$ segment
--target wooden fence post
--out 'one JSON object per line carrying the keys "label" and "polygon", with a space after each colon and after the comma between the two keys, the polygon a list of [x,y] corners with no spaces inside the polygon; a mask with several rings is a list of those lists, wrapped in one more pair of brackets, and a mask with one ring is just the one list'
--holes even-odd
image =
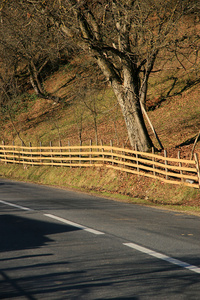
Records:
{"label": "wooden fence post", "polygon": [[[91,162],[92,155],[90,153],[90,164],[92,164],[92,160]],[[92,146],[92,140],[90,140],[90,146]],[[92,153],[92,148],[90,148],[90,152]]]}
{"label": "wooden fence post", "polygon": [[[23,153],[24,149],[25,148],[21,148],[21,153],[23,164],[24,167],[24,160],[23,155],[24,157]],[[24,145],[23,141],[22,140],[21,146],[23,147]]]}
{"label": "wooden fence post", "polygon": [[[13,152],[13,162],[15,165],[15,152]],[[13,151],[15,151],[14,142],[13,140]]]}
{"label": "wooden fence post", "polygon": [[[103,147],[103,142],[101,138],[100,143],[100,145]],[[103,165],[105,163],[104,158],[104,154],[102,154],[103,161]],[[100,151],[104,152],[104,148],[102,148],[102,150]]]}
{"label": "wooden fence post", "polygon": [[[124,161],[123,168],[125,168],[125,158],[122,158],[122,161]],[[122,147],[124,150],[125,148],[125,144],[123,142]],[[122,155],[126,156],[125,155],[125,152],[123,151],[122,150]]]}
{"label": "wooden fence post", "polygon": [[[178,159],[180,160],[180,151],[178,151]],[[182,170],[180,170],[180,175],[182,176],[183,174]],[[179,163],[179,167],[182,167],[182,163],[180,162]],[[184,181],[183,177],[181,177],[181,181],[183,182]]]}
{"label": "wooden fence post", "polygon": [[42,151],[41,146],[42,148],[42,142],[40,140],[40,159],[41,157],[40,162],[42,165]]}
{"label": "wooden fence post", "polygon": [[32,145],[30,141],[29,143],[30,151],[31,152],[30,157],[31,155],[32,168],[34,164],[33,165],[33,161],[32,156],[33,158],[32,152],[32,148],[31,150]]}
{"label": "wooden fence post", "polygon": [[[137,148],[137,144],[135,144],[136,158],[137,170],[138,174],[140,171],[139,167],[139,163],[138,159],[139,157],[137,153],[138,149]],[[139,177],[139,174],[138,175]]]}
{"label": "wooden fence post", "polygon": [[[3,147],[4,151],[4,156],[5,164],[7,164],[6,158],[7,160],[6,156],[5,147]],[[2,144],[5,145],[5,141],[2,141]]]}
{"label": "wooden fence post", "polygon": [[[70,163],[70,169],[72,166],[71,165],[72,161],[71,160],[69,161]],[[68,146],[70,147],[70,141],[68,141]],[[69,152],[71,152],[71,150],[69,147]],[[70,159],[71,157],[71,154],[69,154]]]}
{"label": "wooden fence post", "polygon": [[[164,157],[167,158],[167,152],[168,151],[164,150]],[[168,163],[166,159],[165,162],[166,167]],[[168,180],[168,178],[169,178],[167,174],[166,175],[166,180]],[[169,171],[167,170],[169,169],[165,168],[166,173]]]}
{"label": "wooden fence post", "polygon": [[[62,143],[60,139],[59,143],[59,147],[63,147],[62,146]],[[61,162],[61,168],[62,166],[63,161],[61,159],[60,164]],[[60,148],[60,152],[62,153],[62,149]],[[62,154],[59,156],[62,158]]]}
{"label": "wooden fence post", "polygon": [[[152,157],[153,165],[153,175],[155,176],[156,175],[155,170],[155,166],[154,161],[155,163],[155,157]],[[153,146],[152,148],[152,154],[154,155],[155,154],[155,150]]]}
{"label": "wooden fence post", "polygon": [[[113,145],[113,141],[111,140],[110,139],[111,152],[112,154],[113,152],[113,148],[112,150]],[[111,155],[112,161],[112,165],[114,165],[113,159],[113,155]]]}
{"label": "wooden fence post", "polygon": [[198,181],[199,187],[200,189],[200,171],[199,160],[197,155],[195,152],[194,156],[194,160],[195,158],[197,173],[198,179],[199,183]]}
{"label": "wooden fence post", "polygon": [[[50,152],[52,153],[53,152],[52,145],[52,141],[50,141]],[[51,159],[52,157],[51,161],[51,165],[53,168],[53,155],[51,153]]]}
{"label": "wooden fence post", "polygon": [[[82,141],[80,141],[80,145],[79,152],[81,153],[82,151],[81,147],[82,145]],[[79,165],[80,164],[82,163],[81,158],[79,161]],[[79,153],[79,158],[83,157],[81,155],[81,154],[80,155]],[[79,166],[80,168],[82,167],[80,166]]]}

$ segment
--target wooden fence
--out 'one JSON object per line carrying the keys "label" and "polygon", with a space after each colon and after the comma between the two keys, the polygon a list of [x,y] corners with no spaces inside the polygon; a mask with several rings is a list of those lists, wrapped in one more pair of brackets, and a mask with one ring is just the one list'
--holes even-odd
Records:
{"label": "wooden fence", "polygon": [[177,158],[173,158],[167,157],[166,151],[164,151],[164,156],[151,153],[146,153],[123,148],[115,147],[111,144],[110,146],[102,145],[94,146],[91,142],[89,146],[62,146],[54,147],[50,142],[50,146],[31,147],[33,145],[25,146],[5,145],[4,142],[0,147],[0,158],[1,162],[27,165],[75,167],[105,167],[134,174],[148,177],[160,180],[164,182],[175,184],[182,184],[196,188],[200,188],[200,174],[199,163],[197,154],[194,155],[194,160],[180,159],[180,152]]}

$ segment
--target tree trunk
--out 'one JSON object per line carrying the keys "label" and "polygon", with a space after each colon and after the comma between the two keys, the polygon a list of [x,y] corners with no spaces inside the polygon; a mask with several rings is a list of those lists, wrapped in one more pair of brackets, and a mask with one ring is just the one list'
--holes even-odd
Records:
{"label": "tree trunk", "polygon": [[137,147],[138,151],[147,152],[151,150],[153,146],[153,144],[149,136],[144,120],[140,104],[139,93],[139,74],[133,70],[131,62],[124,62],[123,67],[123,82],[118,78],[112,65],[106,59],[99,55],[97,62],[100,68],[103,72],[106,77],[110,82],[119,104],[124,118],[127,130],[130,143],[133,148]]}
{"label": "tree trunk", "polygon": [[43,95],[44,95],[44,92],[38,78],[38,72],[37,72],[35,67],[33,63],[31,64],[33,65],[29,65],[30,81],[35,92],[38,96]]}
{"label": "tree trunk", "polygon": [[117,98],[119,104],[124,118],[127,129],[129,140],[132,147],[133,147],[134,149],[136,144],[139,151],[145,152],[150,151],[153,146],[153,144],[150,138],[145,125],[138,97],[134,94],[130,92],[124,92],[122,86],[120,89],[119,85],[113,84],[112,85],[113,89]]}

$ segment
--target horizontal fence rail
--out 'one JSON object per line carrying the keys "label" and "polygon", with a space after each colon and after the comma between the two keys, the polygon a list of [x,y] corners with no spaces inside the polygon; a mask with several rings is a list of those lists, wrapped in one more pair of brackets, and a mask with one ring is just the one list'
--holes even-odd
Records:
{"label": "horizontal fence rail", "polygon": [[177,158],[173,158],[167,157],[167,152],[164,150],[164,156],[152,153],[148,153],[122,148],[112,146],[100,145],[95,146],[91,144],[88,146],[62,146],[54,147],[50,142],[50,146],[46,146],[34,147],[30,146],[0,145],[0,158],[1,162],[27,165],[48,166],[81,167],[106,167],[125,172],[157,179],[167,183],[177,184],[181,184],[197,188],[200,188],[200,174],[199,163],[197,154],[194,155],[194,160],[180,159],[180,152]]}

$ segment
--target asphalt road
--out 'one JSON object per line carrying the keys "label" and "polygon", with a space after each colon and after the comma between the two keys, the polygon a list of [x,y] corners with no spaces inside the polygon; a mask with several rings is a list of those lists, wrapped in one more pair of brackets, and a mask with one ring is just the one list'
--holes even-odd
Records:
{"label": "asphalt road", "polygon": [[37,185],[17,182],[0,179],[0,299],[72,299],[76,300],[125,299],[200,299],[200,217],[170,211],[117,202],[85,194]]}

